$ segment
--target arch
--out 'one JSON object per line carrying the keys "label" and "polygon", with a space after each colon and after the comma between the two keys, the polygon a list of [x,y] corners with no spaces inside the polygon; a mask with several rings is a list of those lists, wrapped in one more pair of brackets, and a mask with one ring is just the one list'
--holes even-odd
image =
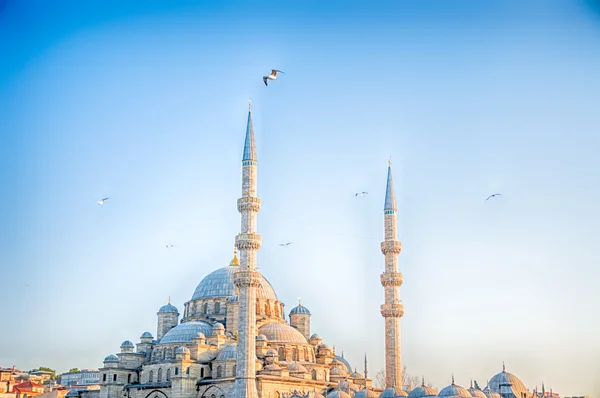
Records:
{"label": "arch", "polygon": [[[145,397],[145,398],[149,398],[152,394],[159,394],[163,396],[164,398],[168,398],[168,397],[163,391],[157,390],[152,390],[152,391],[148,393]],[[156,395],[155,396],[156,398]]]}
{"label": "arch", "polygon": [[297,349],[294,347],[292,350],[292,361],[296,361],[298,360],[297,357]]}
{"label": "arch", "polygon": [[278,354],[280,362],[281,361],[285,361],[285,351],[283,347],[279,347],[278,350]]}
{"label": "arch", "polygon": [[219,364],[219,366],[217,366],[216,373],[216,377],[218,378],[222,377],[222,368]]}
{"label": "arch", "polygon": [[233,365],[232,371],[233,373],[233,377],[236,377],[236,373],[237,369],[236,365]]}
{"label": "arch", "polygon": [[221,310],[221,304],[220,302],[216,302],[214,308],[214,313],[216,314],[220,314]]}
{"label": "arch", "polygon": [[128,378],[127,383],[130,384],[131,382],[131,380],[132,374],[128,374]]}
{"label": "arch", "polygon": [[[205,377],[205,371],[204,367],[202,367],[200,373],[200,377],[203,378]],[[188,367],[187,374],[189,374],[189,369]]]}
{"label": "arch", "polygon": [[153,370],[150,370],[148,378],[148,382],[151,383],[153,382],[153,374],[154,374]]}
{"label": "arch", "polygon": [[171,369],[169,369],[171,368],[167,369],[166,376],[166,381],[170,381],[171,377]]}
{"label": "arch", "polygon": [[[189,375],[190,373],[190,368],[189,366],[186,370],[186,374]],[[204,374],[203,371],[203,367],[202,369],[202,378]]]}
{"label": "arch", "polygon": [[179,373],[179,368],[177,367],[176,366],[174,371],[175,375],[178,375]]}
{"label": "arch", "polygon": [[271,313],[269,303],[265,303],[264,307],[264,311],[267,316],[271,316]]}
{"label": "arch", "polygon": [[[218,396],[224,395],[224,391],[219,388],[219,387],[212,385],[207,390],[206,389],[202,395],[203,397]],[[213,395],[208,395],[211,394]]]}
{"label": "arch", "polygon": [[312,373],[312,378],[313,380],[317,380],[317,372],[314,368],[311,373]]}
{"label": "arch", "polygon": [[280,317],[279,311],[279,307],[276,303],[274,306],[274,314],[276,317]]}
{"label": "arch", "polygon": [[161,382],[162,380],[162,368],[159,368],[157,372],[157,382]]}
{"label": "arch", "polygon": [[208,304],[206,301],[203,306],[203,312],[204,314],[208,314]]}
{"label": "arch", "polygon": [[257,300],[256,307],[256,313],[259,314],[260,314],[261,310],[261,307],[259,302]]}

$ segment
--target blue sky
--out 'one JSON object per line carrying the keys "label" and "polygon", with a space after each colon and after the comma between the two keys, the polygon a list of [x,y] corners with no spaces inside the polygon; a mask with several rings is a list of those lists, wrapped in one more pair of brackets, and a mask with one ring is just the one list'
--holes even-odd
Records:
{"label": "blue sky", "polygon": [[[363,353],[368,352],[371,375],[383,366],[383,320],[378,311],[384,295],[378,279],[384,264],[378,245],[383,235],[383,203],[387,158],[391,155],[399,210],[400,266],[404,277],[403,360],[411,374],[423,375],[441,389],[455,373],[457,383],[467,387],[471,378],[482,384],[505,365],[531,389],[543,382],[562,394],[600,394],[600,325],[596,316],[600,302],[597,244],[600,210],[597,205],[600,138],[600,5],[593,1],[507,1],[299,2],[101,1],[0,1],[0,260],[5,321],[0,342],[1,366],[70,368],[96,367],[126,339],[137,341],[143,331],[156,332],[156,310],[170,298],[181,309],[205,274],[228,263],[240,222],[235,203],[241,192],[241,157],[248,99],[252,97],[259,164],[259,196],[263,201],[258,226],[264,242],[258,258],[260,267],[290,311],[299,296],[313,314],[312,328],[361,370]],[[273,67],[287,72],[267,89],[260,78]],[[486,202],[484,197],[496,191],[505,196]],[[103,208],[94,202],[105,195],[111,198]],[[277,247],[281,241],[294,241],[288,249]],[[365,190],[370,195],[356,199],[353,193]]]}

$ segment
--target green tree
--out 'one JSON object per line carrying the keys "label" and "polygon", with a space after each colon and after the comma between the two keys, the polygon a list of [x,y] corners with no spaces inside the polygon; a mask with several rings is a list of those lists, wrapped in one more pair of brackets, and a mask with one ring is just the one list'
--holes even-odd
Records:
{"label": "green tree", "polygon": [[69,371],[69,373],[73,373],[80,372],[79,368],[71,368]]}

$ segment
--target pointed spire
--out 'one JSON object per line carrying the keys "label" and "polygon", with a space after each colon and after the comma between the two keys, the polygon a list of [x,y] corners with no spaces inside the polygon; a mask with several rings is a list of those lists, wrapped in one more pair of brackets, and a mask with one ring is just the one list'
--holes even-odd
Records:
{"label": "pointed spire", "polygon": [[473,389],[473,381],[471,378],[470,383],[470,388]]}
{"label": "pointed spire", "polygon": [[342,349],[341,356],[343,360],[344,358],[344,352]]}
{"label": "pointed spire", "polygon": [[168,298],[168,304],[170,304],[170,295]]}
{"label": "pointed spire", "polygon": [[505,363],[503,360],[503,367],[502,372],[505,372]]}
{"label": "pointed spire", "polygon": [[252,120],[252,101],[250,100],[249,104],[249,108],[247,126],[245,140],[243,156],[243,161],[257,161],[256,154],[256,149],[255,144],[253,127]]}
{"label": "pointed spire", "polygon": [[393,184],[393,181],[391,167],[391,156],[388,162],[388,167],[387,182],[385,198],[384,211],[390,210],[395,211],[396,209],[396,202]]}
{"label": "pointed spire", "polygon": [[450,384],[454,385],[455,384],[454,375],[453,373],[452,376],[452,383]]}
{"label": "pointed spire", "polygon": [[420,386],[425,387],[425,385],[424,374],[422,377],[422,385]]}

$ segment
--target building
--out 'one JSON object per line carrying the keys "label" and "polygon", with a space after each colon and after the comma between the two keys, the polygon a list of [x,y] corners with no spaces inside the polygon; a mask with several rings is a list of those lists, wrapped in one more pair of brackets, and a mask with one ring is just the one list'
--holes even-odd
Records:
{"label": "building", "polygon": [[60,377],[60,384],[69,387],[69,386],[86,385],[98,384],[100,381],[100,371],[97,369],[83,369],[77,372],[71,372],[63,373]]}
{"label": "building", "polygon": [[125,339],[120,346],[120,352],[108,355],[100,372],[100,391],[70,391],[67,398],[215,398],[350,397],[392,397],[407,396],[411,398],[436,397],[445,398],[534,398],[519,379],[505,370],[493,376],[484,390],[474,387],[466,389],[453,382],[439,392],[423,385],[413,389],[409,394],[402,390],[400,320],[405,311],[399,294],[403,279],[398,266],[401,244],[397,239],[396,203],[391,166],[388,161],[384,214],[384,241],[380,244],[384,258],[384,273],[380,276],[385,298],[380,310],[385,322],[385,356],[386,390],[374,389],[369,378],[366,357],[362,373],[357,372],[342,356],[338,356],[311,328],[311,311],[300,303],[289,312],[289,324],[285,318],[284,304],[279,300],[274,288],[256,267],[256,254],[261,246],[261,237],[255,228],[262,201],[257,197],[257,158],[251,108],[248,115],[242,162],[242,194],[236,203],[241,216],[241,231],[235,238],[235,249],[230,264],[217,269],[205,276],[180,310],[169,302],[158,310],[156,336],[147,331],[142,333],[137,344]]}

